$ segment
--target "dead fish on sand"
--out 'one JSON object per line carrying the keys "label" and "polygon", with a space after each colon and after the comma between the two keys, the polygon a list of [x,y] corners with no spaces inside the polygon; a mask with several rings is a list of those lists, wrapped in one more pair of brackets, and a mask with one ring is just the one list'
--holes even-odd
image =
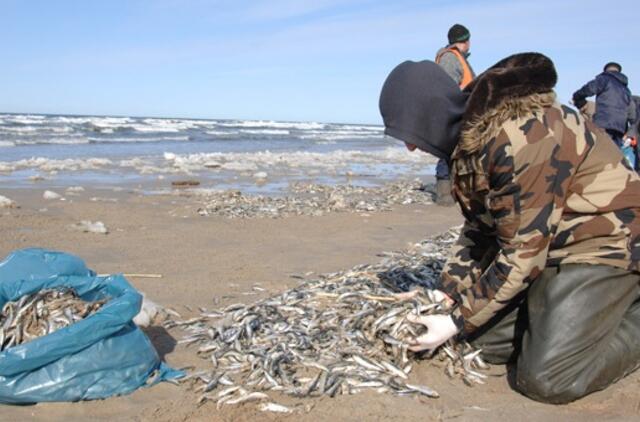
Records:
{"label": "dead fish on sand", "polygon": [[[449,312],[445,305],[437,302],[430,290],[420,289],[410,294],[401,293],[406,289],[433,285],[447,250],[459,233],[455,229],[424,242],[424,249],[415,245],[410,251],[394,254],[376,265],[360,265],[350,270],[324,275],[317,279],[305,281],[294,288],[252,304],[235,303],[217,311],[187,321],[169,320],[164,323],[167,328],[179,327],[187,333],[182,343],[196,345],[198,354],[212,364],[206,372],[190,379],[204,392],[199,401],[215,400],[219,406],[257,400],[268,400],[268,391],[277,391],[294,397],[333,396],[370,390],[398,395],[420,395],[434,398],[440,395],[431,387],[408,382],[414,361],[421,356],[408,351],[408,342],[423,332],[424,327],[409,322],[408,315],[440,314]],[[479,372],[487,367],[476,350],[467,344],[450,341],[429,356],[434,363],[444,362],[446,374],[462,378],[466,384],[483,383],[485,375]],[[232,386],[215,395],[210,393],[218,386],[221,374],[226,377]]]}

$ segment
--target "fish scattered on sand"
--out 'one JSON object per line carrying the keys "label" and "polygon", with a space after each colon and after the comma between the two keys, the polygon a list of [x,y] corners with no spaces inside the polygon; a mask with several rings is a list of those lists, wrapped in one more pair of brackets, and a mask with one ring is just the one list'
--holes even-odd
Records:
{"label": "fish scattered on sand", "polygon": [[[425,358],[443,368],[448,375],[461,378],[467,385],[483,383],[486,376],[481,372],[488,367],[469,344],[450,341],[434,352],[417,354],[408,350],[408,344],[424,331],[424,327],[409,322],[407,316],[447,313],[446,305],[435,301],[432,292],[449,247],[458,236],[458,228],[418,244],[407,251],[388,255],[377,265],[361,265],[345,271],[323,275],[313,280],[303,280],[299,286],[252,304],[235,303],[214,311],[203,311],[200,316],[184,321],[175,319],[164,321],[167,328],[179,327],[187,332],[180,342],[187,345],[209,363],[209,368],[188,379],[200,393],[199,404],[211,400],[219,406],[254,400],[268,400],[270,390],[295,397],[334,396],[341,394],[353,394],[366,390],[399,395],[419,395],[435,398],[439,396],[433,388],[408,381],[415,360]],[[212,395],[215,390],[228,385],[232,386]],[[412,294],[401,294],[411,289]]]}
{"label": "fish scattered on sand", "polygon": [[[238,190],[215,191],[207,190],[195,192],[203,197],[204,205],[198,209],[198,213],[203,216],[216,215],[232,218],[277,218],[295,215],[303,215],[318,216],[333,212],[355,212],[364,213],[368,212],[389,211],[395,205],[418,204],[432,204],[432,187],[424,184],[420,180],[389,183],[379,187],[365,187],[350,185],[339,185],[333,186],[310,183],[295,183],[291,185],[287,196],[244,195]],[[184,195],[190,193],[178,193]]]}

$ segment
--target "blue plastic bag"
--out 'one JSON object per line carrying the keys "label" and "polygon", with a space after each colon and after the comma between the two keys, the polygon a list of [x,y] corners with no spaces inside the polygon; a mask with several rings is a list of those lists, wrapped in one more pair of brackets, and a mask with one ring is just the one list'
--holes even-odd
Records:
{"label": "blue plastic bag", "polygon": [[632,169],[636,169],[636,152],[633,146],[623,146],[621,149],[622,152],[624,157],[626,158],[629,165]]}
{"label": "blue plastic bag", "polygon": [[44,289],[60,287],[73,288],[82,299],[92,301],[108,297],[108,302],[93,315],[50,334],[0,352],[0,403],[31,403],[47,401],[73,401],[105,398],[129,393],[146,384],[150,376],[157,370],[158,376],[155,382],[184,375],[170,368],[160,361],[155,349],[147,337],[132,321],[141,308],[142,296],[120,275],[99,277],[85,266],[83,261],[69,254],[33,248],[16,251],[0,263],[0,309],[6,302],[18,300],[22,296]]}

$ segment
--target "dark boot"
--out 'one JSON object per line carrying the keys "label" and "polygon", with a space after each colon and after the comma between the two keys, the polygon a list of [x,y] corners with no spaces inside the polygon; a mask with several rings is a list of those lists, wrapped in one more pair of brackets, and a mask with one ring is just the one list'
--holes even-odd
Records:
{"label": "dark boot", "polygon": [[435,201],[437,205],[449,207],[455,205],[455,202],[451,194],[451,184],[449,179],[438,179],[436,183],[436,197]]}

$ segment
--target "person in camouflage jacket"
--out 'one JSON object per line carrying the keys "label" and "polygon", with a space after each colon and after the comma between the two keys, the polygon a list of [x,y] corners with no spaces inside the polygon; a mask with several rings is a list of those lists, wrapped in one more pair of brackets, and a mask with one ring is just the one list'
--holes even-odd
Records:
{"label": "person in camouflage jacket", "polygon": [[[484,358],[496,363],[516,362],[516,388],[533,399],[551,403],[566,403],[603,388],[637,368],[640,363],[640,180],[604,131],[582,118],[576,111],[557,102],[553,89],[557,78],[552,61],[539,53],[526,53],[508,57],[484,72],[458,97],[429,63],[403,62],[388,76],[381,95],[380,106],[386,133],[407,143],[409,149],[419,148],[451,161],[453,193],[465,218],[462,234],[441,274],[441,288],[453,307],[451,316],[436,315],[414,318],[429,328],[427,334],[415,340],[412,350],[433,349],[456,334],[483,349]],[[416,84],[434,81],[428,88],[416,91]]]}

